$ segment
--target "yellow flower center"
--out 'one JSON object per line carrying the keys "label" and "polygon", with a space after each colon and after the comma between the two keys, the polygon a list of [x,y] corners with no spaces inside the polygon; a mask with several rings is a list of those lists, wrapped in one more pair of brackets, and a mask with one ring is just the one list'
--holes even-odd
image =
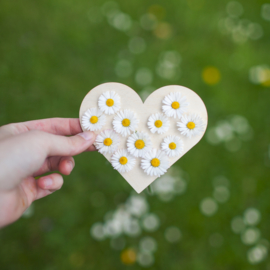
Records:
{"label": "yellow flower center", "polygon": [[122,124],[124,127],[128,127],[130,124],[130,120],[126,118],[122,120]]}
{"label": "yellow flower center", "polygon": [[119,160],[120,164],[125,165],[128,161],[128,159],[124,156],[122,156]]}
{"label": "yellow flower center", "polygon": [[186,126],[187,126],[188,129],[194,129],[195,127],[195,123],[193,122],[188,122]]}
{"label": "yellow flower center", "polygon": [[156,120],[154,124],[157,128],[160,128],[163,124],[161,120]]}
{"label": "yellow flower center", "polygon": [[160,160],[156,158],[155,158],[151,160],[151,165],[154,167],[158,167],[160,164]]}
{"label": "yellow flower center", "polygon": [[176,144],[173,142],[172,141],[169,145],[169,147],[172,151],[173,150],[176,148]]}
{"label": "yellow flower center", "polygon": [[114,105],[114,100],[112,99],[107,99],[106,104],[106,105],[110,107]]}
{"label": "yellow flower center", "polygon": [[145,147],[145,145],[144,141],[139,139],[140,140],[136,140],[135,145],[135,146],[137,149],[141,149]]}
{"label": "yellow flower center", "polygon": [[171,107],[174,109],[178,109],[180,106],[179,102],[175,101],[173,103],[172,101]]}
{"label": "yellow flower center", "polygon": [[104,139],[104,143],[103,141],[104,145],[109,146],[112,144],[112,139],[111,138],[108,138]]}
{"label": "yellow flower center", "polygon": [[92,124],[96,124],[98,121],[98,117],[96,116],[92,116],[90,119],[90,121]]}

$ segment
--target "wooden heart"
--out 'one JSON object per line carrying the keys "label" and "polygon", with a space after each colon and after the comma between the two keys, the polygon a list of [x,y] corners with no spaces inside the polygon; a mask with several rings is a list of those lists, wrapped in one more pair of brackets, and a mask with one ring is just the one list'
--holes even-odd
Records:
{"label": "wooden heart", "polygon": [[[166,86],[158,89],[149,95],[144,104],[136,92],[128,86],[118,83],[104,83],[93,88],[85,97],[82,102],[79,113],[82,129],[85,131],[82,124],[82,117],[87,110],[94,107],[98,108],[98,99],[105,91],[114,91],[121,97],[121,110],[128,109],[132,110],[140,121],[137,130],[148,133],[152,141],[153,148],[160,149],[163,139],[169,135],[177,135],[184,141],[184,150],[180,156],[169,158],[171,166],[201,140],[207,127],[208,117],[206,108],[201,98],[193,91],[185,87],[176,85]],[[183,136],[177,128],[177,123],[179,119],[170,118],[170,126],[168,130],[165,134],[160,135],[156,133],[151,133],[147,125],[148,117],[154,113],[162,113],[162,99],[172,92],[179,92],[186,97],[189,103],[187,113],[195,113],[199,115],[205,123],[204,132],[190,138]],[[137,157],[135,166],[131,171],[121,174],[126,181],[139,193],[145,189],[149,185],[158,177],[154,176],[148,176],[142,169],[140,165],[142,159]],[[115,115],[106,115],[106,122],[102,129],[102,130],[113,129],[112,121]],[[120,137],[120,143],[118,149],[126,149],[127,137],[118,136]],[[110,162],[112,154],[105,154],[106,159]],[[102,131],[98,131],[97,134]]]}

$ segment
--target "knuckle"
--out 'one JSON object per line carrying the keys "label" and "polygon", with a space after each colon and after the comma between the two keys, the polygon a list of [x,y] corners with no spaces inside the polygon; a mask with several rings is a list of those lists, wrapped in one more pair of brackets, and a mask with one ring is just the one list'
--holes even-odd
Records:
{"label": "knuckle", "polygon": [[3,132],[4,132],[11,135],[15,135],[20,133],[21,132],[25,132],[20,130],[19,130],[17,126],[15,125],[17,124],[10,123],[12,124],[7,124],[0,127],[0,131]]}

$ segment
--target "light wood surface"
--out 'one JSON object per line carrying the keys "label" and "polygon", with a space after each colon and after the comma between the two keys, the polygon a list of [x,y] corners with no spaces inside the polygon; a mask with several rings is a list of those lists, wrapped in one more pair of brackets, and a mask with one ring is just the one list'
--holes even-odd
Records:
{"label": "light wood surface", "polygon": [[[172,92],[181,92],[187,99],[190,104],[187,113],[197,113],[202,118],[206,125],[205,129],[206,129],[208,121],[207,111],[204,103],[200,97],[193,91],[185,87],[174,85],[162,87],[150,94],[144,103],[136,92],[128,86],[118,83],[105,83],[97,86],[87,93],[81,104],[79,115],[80,121],[84,113],[89,109],[94,107],[98,107],[98,99],[101,94],[107,91],[114,91],[118,93],[121,98],[121,110],[129,109],[135,112],[140,122],[138,127],[138,131],[143,131],[148,133],[152,141],[153,148],[161,149],[161,143],[164,138],[169,135],[177,135],[184,141],[184,152],[180,157],[169,158],[171,165],[172,165],[200,141],[204,134],[203,134],[190,138],[181,135],[177,128],[176,124],[179,119],[170,118],[170,129],[164,134],[160,135],[151,133],[147,126],[147,121],[150,115],[154,113],[162,113],[162,101],[165,96]],[[121,174],[126,181],[139,193],[154,181],[158,177],[152,177],[145,174],[140,166],[141,159],[137,157],[137,161],[135,167],[130,172]],[[106,123],[102,130],[109,129],[113,129],[112,121],[115,115],[107,115]],[[123,137],[119,134],[121,140],[119,148],[120,149],[126,148],[126,142],[128,137]],[[109,162],[112,154],[106,154],[105,156]]]}

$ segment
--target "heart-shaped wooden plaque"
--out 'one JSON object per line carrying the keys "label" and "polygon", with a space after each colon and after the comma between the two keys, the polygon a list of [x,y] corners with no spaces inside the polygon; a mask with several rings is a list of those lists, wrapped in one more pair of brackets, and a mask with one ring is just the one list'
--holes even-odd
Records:
{"label": "heart-shaped wooden plaque", "polygon": [[[207,111],[204,103],[200,97],[193,91],[185,87],[176,85],[166,86],[158,89],[149,95],[144,104],[136,92],[128,86],[118,83],[105,83],[97,86],[87,93],[81,104],[79,115],[82,128],[85,132],[85,129],[82,124],[82,117],[87,110],[91,108],[98,108],[98,98],[104,93],[108,91],[114,91],[121,97],[121,110],[129,109],[134,112],[139,120],[139,124],[137,130],[145,132],[150,136],[152,143],[152,148],[161,149],[161,144],[164,138],[170,135],[180,136],[184,144],[184,148],[182,154],[176,157],[169,158],[170,164],[171,166],[184,155],[194,146],[200,141],[203,136],[207,126],[208,118]],[[174,92],[179,92],[186,97],[189,104],[187,114],[195,113],[200,116],[204,123],[204,132],[198,135],[189,138],[181,134],[177,127],[178,118],[174,118],[170,117],[170,126],[167,132],[161,135],[156,133],[151,133],[147,125],[148,119],[153,113],[162,113],[162,102],[165,97],[166,96]],[[148,175],[141,169],[141,158],[136,158],[136,163],[134,167],[131,171],[121,174],[126,181],[139,193],[154,181],[157,177]],[[95,131],[98,135],[102,130],[113,129],[113,124],[112,124],[115,114],[113,115],[106,115],[106,122],[100,131]],[[118,149],[126,149],[128,136],[123,138],[120,134],[120,143]],[[110,163],[112,154],[103,154]]]}

